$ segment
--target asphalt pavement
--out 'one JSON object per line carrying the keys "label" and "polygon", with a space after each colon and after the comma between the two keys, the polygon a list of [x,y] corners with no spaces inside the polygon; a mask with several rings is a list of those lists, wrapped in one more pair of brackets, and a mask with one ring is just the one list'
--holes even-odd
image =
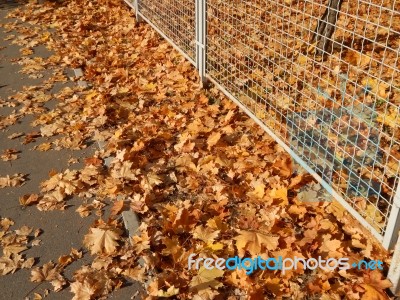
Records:
{"label": "asphalt pavement", "polygon": [[[64,274],[66,278],[71,279],[75,270],[81,266],[91,262],[90,253],[87,253],[82,244],[83,237],[88,231],[90,224],[95,220],[96,216],[82,218],[74,211],[83,201],[75,197],[68,200],[66,210],[39,211],[36,206],[22,207],[19,202],[20,197],[27,194],[38,194],[40,190],[40,183],[49,178],[49,173],[54,171],[61,172],[67,169],[79,169],[85,157],[90,157],[96,150],[97,145],[93,143],[83,150],[56,150],[40,151],[33,149],[38,145],[52,141],[53,137],[36,137],[32,142],[24,143],[28,135],[39,131],[39,127],[34,127],[30,124],[37,116],[29,114],[17,120],[14,124],[0,130],[0,155],[9,149],[15,150],[18,156],[17,160],[4,161],[0,159],[0,177],[19,173],[26,174],[26,183],[19,187],[12,187],[0,188],[0,217],[12,219],[15,223],[11,229],[18,229],[25,225],[35,229],[40,228],[42,232],[38,237],[41,241],[39,245],[31,247],[21,253],[25,257],[35,257],[35,266],[41,266],[49,261],[57,262],[59,256],[68,254],[72,248],[84,250],[83,258],[73,263],[65,269]],[[18,115],[23,107],[22,103],[14,107],[4,103],[14,103],[12,96],[28,87],[42,87],[55,70],[45,69],[40,73],[44,76],[40,78],[34,78],[20,72],[22,67],[17,62],[21,57],[20,46],[13,44],[10,35],[18,35],[18,32],[6,30],[3,25],[0,29],[0,99],[3,100],[3,107],[0,100],[0,120],[12,115]],[[46,289],[53,290],[49,282],[39,283],[30,282],[31,269],[19,269],[13,274],[0,276],[0,299],[33,299],[35,293],[45,295]],[[138,285],[128,282],[126,286],[110,295],[111,299],[130,299],[140,289]],[[0,0],[0,23],[5,24],[14,21],[6,18],[7,13],[21,4],[10,1]],[[73,295],[68,287],[59,292],[51,292],[45,299],[71,299]],[[46,58],[53,54],[42,45],[33,47],[33,54],[26,56],[32,58],[39,57]],[[75,81],[69,80],[67,82],[55,84],[46,94],[51,96],[64,87],[77,85]],[[57,104],[57,100],[51,97],[49,101],[44,104],[44,110],[53,108]],[[10,134],[24,134],[18,138],[10,139]],[[21,25],[29,27],[29,23]]]}

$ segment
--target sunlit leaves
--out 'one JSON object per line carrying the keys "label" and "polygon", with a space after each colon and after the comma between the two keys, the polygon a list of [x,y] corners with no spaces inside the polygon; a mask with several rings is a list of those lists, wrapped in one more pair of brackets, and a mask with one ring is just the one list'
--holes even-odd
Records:
{"label": "sunlit leaves", "polygon": [[85,236],[84,241],[84,245],[90,250],[92,254],[109,254],[114,253],[118,245],[118,241],[120,238],[121,230],[114,228],[110,228],[104,227],[106,228],[90,228],[90,232]]}

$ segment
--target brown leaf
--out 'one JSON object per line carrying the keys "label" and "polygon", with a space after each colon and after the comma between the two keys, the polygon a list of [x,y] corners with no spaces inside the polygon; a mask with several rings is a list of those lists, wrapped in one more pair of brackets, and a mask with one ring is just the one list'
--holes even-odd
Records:
{"label": "brown leaf", "polygon": [[274,173],[279,175],[280,177],[285,178],[289,177],[292,173],[292,159],[289,157],[284,157],[286,158],[281,158],[276,160],[272,167],[273,167]]}
{"label": "brown leaf", "polygon": [[35,204],[39,202],[39,196],[36,194],[25,194],[19,198],[19,203],[23,206],[27,206]]}
{"label": "brown leaf", "polygon": [[253,256],[255,256],[263,253],[263,249],[265,248],[268,250],[274,250],[278,247],[279,236],[274,236],[266,235],[258,232],[252,231],[239,230],[239,236],[235,237],[236,242],[236,246],[241,257],[245,255],[245,251],[247,251]]}
{"label": "brown leaf", "polygon": [[3,161],[7,161],[16,160],[18,157],[18,155],[16,155],[20,152],[15,149],[5,149],[0,157]]}
{"label": "brown leaf", "polygon": [[25,180],[25,178],[24,178],[26,175],[19,173],[11,176],[7,175],[6,177],[0,177],[0,188],[9,187],[14,187],[19,186],[23,184]]}
{"label": "brown leaf", "polygon": [[62,288],[66,283],[64,277],[60,274],[60,270],[54,263],[50,261],[42,266],[43,267],[38,267],[34,268],[31,272],[31,276],[30,280],[33,282],[37,282],[50,281],[54,288],[54,291],[58,291],[62,289]]}
{"label": "brown leaf", "polygon": [[86,166],[90,165],[97,166],[101,166],[103,163],[102,159],[100,159],[96,157],[92,157],[88,158],[84,158],[86,159],[84,161]]}
{"label": "brown leaf", "polygon": [[118,242],[120,238],[121,232],[119,229],[113,228],[104,228],[106,229],[98,228],[90,228],[89,234],[85,235],[84,240],[84,245],[90,250],[92,254],[110,254],[114,252],[118,246]]}
{"label": "brown leaf", "polygon": [[125,202],[123,201],[125,200],[117,200],[119,201],[115,201],[111,209],[111,213],[110,214],[111,216],[115,216],[121,213],[122,210],[123,212]]}
{"label": "brown leaf", "polygon": [[361,285],[365,290],[365,292],[362,297],[361,300],[387,300],[391,299],[383,292],[384,291],[378,290],[373,286],[366,284],[361,284]]}
{"label": "brown leaf", "polygon": [[214,132],[208,137],[207,141],[208,149],[210,150],[212,146],[216,145],[220,139],[221,138],[221,134],[218,132]]}
{"label": "brown leaf", "polygon": [[205,289],[209,287],[216,288],[223,286],[223,284],[217,280],[216,279],[223,276],[224,272],[223,270],[219,270],[218,268],[214,268],[209,270],[203,266],[198,270],[198,274],[194,277],[192,279],[190,283],[190,286],[198,291]]}

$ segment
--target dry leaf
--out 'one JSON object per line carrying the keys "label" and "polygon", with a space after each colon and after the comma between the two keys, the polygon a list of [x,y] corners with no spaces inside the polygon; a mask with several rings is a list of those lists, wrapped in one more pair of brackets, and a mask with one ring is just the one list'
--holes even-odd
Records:
{"label": "dry leaf", "polygon": [[18,173],[11,176],[7,175],[6,177],[0,177],[0,188],[9,187],[14,187],[22,185],[24,183],[26,175]]}
{"label": "dry leaf", "polygon": [[190,283],[190,287],[197,290],[198,291],[211,287],[216,289],[220,287],[224,285],[216,279],[222,277],[224,273],[224,271],[217,268],[214,268],[210,270],[206,269],[203,265],[198,271],[197,275],[193,277]]}
{"label": "dry leaf", "polygon": [[214,132],[208,137],[207,141],[208,149],[210,150],[212,146],[216,145],[220,139],[221,138],[221,134],[218,132]]}
{"label": "dry leaf", "polygon": [[91,254],[110,254],[114,252],[118,246],[118,242],[120,238],[121,232],[119,229],[113,228],[104,228],[106,229],[98,228],[90,228],[89,233],[85,235],[84,240],[84,244],[91,252]]}
{"label": "dry leaf", "polygon": [[239,236],[235,237],[236,242],[236,246],[240,257],[244,257],[245,251],[248,251],[252,256],[256,256],[262,254],[264,248],[268,250],[274,250],[278,247],[279,236],[273,236],[267,235],[253,231],[238,230]]}

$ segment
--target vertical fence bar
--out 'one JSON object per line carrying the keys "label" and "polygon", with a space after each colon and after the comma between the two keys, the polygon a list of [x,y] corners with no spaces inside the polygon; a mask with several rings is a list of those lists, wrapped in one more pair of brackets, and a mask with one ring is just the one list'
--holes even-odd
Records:
{"label": "vertical fence bar", "polygon": [[199,73],[201,84],[203,85],[207,82],[206,75],[206,39],[207,27],[206,14],[206,0],[196,0],[195,4],[196,24],[195,29],[196,27],[196,67]]}
{"label": "vertical fence bar", "polygon": [[398,239],[393,255],[390,265],[389,271],[387,277],[392,283],[394,285],[391,287],[391,291],[392,291],[394,295],[398,295],[400,292],[400,239]]}
{"label": "vertical fence bar", "polygon": [[394,199],[394,203],[390,217],[388,227],[394,226],[393,229],[387,232],[388,235],[391,234],[390,237],[384,239],[384,243],[389,243],[387,247],[392,248],[395,242],[397,237],[397,242],[395,246],[393,256],[390,265],[389,271],[387,277],[391,281],[393,285],[391,291],[396,295],[400,293],[400,235],[398,234],[400,229],[400,218],[399,214],[400,202],[400,180],[399,180],[396,193]]}
{"label": "vertical fence bar", "polygon": [[400,180],[399,180],[397,185],[397,189],[395,195],[393,199],[393,205],[389,216],[388,223],[383,241],[383,246],[387,249],[393,249],[397,240],[398,236],[398,232],[400,229]]}
{"label": "vertical fence bar", "polygon": [[143,22],[143,18],[140,16],[139,11],[139,1],[141,0],[134,0],[134,4],[135,14],[136,20],[138,23]]}

